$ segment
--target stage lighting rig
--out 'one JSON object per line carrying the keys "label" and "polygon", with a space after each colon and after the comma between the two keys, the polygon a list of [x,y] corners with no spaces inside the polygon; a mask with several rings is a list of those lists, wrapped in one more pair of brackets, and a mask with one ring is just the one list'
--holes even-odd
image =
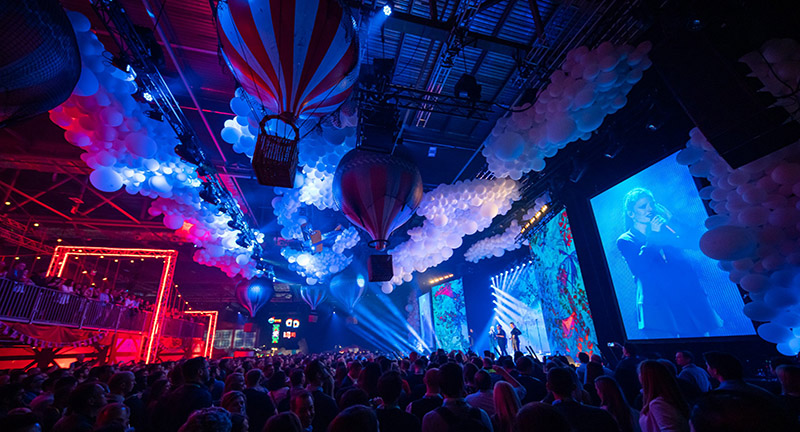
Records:
{"label": "stage lighting rig", "polygon": [[164,55],[151,29],[135,26],[120,2],[116,0],[90,0],[91,5],[108,31],[110,37],[119,48],[119,54],[112,60],[112,64],[128,75],[126,79],[135,79],[143,95],[147,93],[153,98],[152,102],[147,101],[148,105],[163,116],[163,120],[171,125],[180,142],[175,148],[175,153],[188,163],[198,166],[198,174],[204,177],[204,183],[211,184],[200,191],[207,202],[220,201],[219,209],[241,223],[243,228],[237,241],[240,246],[247,248],[252,247],[254,257],[258,257],[264,252],[257,242],[255,235],[246,222],[246,217],[211,165],[203,151],[202,146],[188,119],[159,71],[159,66],[163,67]]}
{"label": "stage lighting rig", "polygon": [[394,1],[390,0],[382,7],[382,10],[383,14],[387,17],[391,15],[394,9]]}

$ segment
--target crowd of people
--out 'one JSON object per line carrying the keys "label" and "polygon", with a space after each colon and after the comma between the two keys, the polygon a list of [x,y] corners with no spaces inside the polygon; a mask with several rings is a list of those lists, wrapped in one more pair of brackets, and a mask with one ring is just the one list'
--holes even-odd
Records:
{"label": "crowd of people", "polygon": [[774,371],[782,387],[777,394],[744,381],[740,360],[724,352],[705,352],[702,368],[689,351],[680,351],[673,360],[639,358],[632,346],[626,346],[623,359],[611,371],[599,356],[582,353],[577,367],[560,356],[541,361],[517,352],[514,357],[438,351],[427,357],[414,353],[402,358],[363,352],[337,352],[209,361],[202,357],[156,364],[95,365],[77,361],[68,368],[13,370],[0,375],[0,429],[10,432],[302,432],[415,432],[479,431],[514,432],[569,432],[694,431],[698,432],[797,431],[800,411],[800,364],[780,364]]}

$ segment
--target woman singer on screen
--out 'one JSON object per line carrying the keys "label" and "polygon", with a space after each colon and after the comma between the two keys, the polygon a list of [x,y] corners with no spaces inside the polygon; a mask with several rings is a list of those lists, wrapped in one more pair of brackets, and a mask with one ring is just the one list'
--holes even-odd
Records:
{"label": "woman singer on screen", "polygon": [[624,208],[627,231],[617,238],[617,246],[628,265],[637,287],[636,298],[638,328],[650,338],[666,338],[707,336],[709,332],[722,326],[722,321],[709,302],[707,294],[699,282],[699,276],[692,266],[689,258],[684,252],[678,233],[669,224],[673,214],[656,201],[652,193],[645,188],[634,188],[624,197]]}

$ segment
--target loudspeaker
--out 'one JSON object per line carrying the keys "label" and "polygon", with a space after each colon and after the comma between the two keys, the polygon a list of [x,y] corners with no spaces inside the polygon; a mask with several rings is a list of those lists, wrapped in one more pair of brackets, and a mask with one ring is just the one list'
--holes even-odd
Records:
{"label": "loudspeaker", "polygon": [[369,282],[384,282],[392,280],[393,275],[392,256],[387,254],[388,255],[371,255],[368,261],[368,266]]}
{"label": "loudspeaker", "polygon": [[315,313],[311,313],[308,317],[308,322],[311,323],[316,323],[318,320],[318,315]]}

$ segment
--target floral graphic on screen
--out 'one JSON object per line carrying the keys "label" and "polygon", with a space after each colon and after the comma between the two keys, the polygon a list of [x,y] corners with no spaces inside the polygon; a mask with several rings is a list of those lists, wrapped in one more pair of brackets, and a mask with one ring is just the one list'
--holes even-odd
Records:
{"label": "floral graphic on screen", "polygon": [[567,214],[565,209],[547,223],[543,230],[535,232],[530,239],[530,245],[535,279],[535,283],[527,284],[533,297],[540,299],[551,350],[575,358],[580,351],[591,353],[596,350],[597,339],[574,244]]}
{"label": "floral graphic on screen", "polygon": [[464,293],[462,281],[458,279],[433,287],[434,330],[439,347],[446,351],[457,350],[466,350],[469,346]]}

